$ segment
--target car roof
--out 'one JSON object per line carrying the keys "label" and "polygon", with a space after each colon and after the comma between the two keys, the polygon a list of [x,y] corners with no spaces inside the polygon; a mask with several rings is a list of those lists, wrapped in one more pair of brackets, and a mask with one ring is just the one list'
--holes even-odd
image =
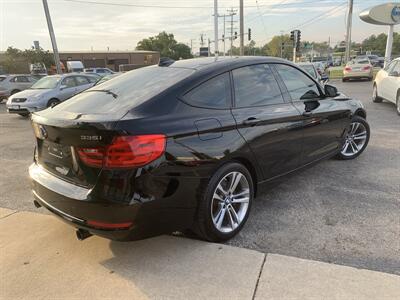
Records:
{"label": "car roof", "polygon": [[260,63],[283,62],[289,62],[280,58],[259,56],[247,56],[245,57],[209,57],[189,59],[176,61],[169,65],[168,67],[177,68],[185,68],[197,70],[209,70],[223,68],[228,67],[234,65],[243,65]]}

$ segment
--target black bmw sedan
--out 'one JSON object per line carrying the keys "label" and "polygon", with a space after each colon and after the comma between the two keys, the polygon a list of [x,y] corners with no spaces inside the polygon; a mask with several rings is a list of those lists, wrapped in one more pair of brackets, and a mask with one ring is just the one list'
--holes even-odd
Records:
{"label": "black bmw sedan", "polygon": [[37,142],[33,162],[29,170],[36,207],[43,206],[66,222],[76,227],[79,239],[83,239],[93,234],[117,240],[133,240],[170,232],[190,229],[207,241],[224,241],[238,233],[246,222],[254,199],[263,185],[324,159],[335,157],[346,160],[355,158],[365,150],[369,141],[370,131],[365,112],[360,102],[339,93],[335,87],[328,85],[322,86],[300,68],[286,60],[264,57],[242,57],[238,58],[204,58],[165,63],[132,71],[89,89],[54,107],[33,114],[32,123]]}

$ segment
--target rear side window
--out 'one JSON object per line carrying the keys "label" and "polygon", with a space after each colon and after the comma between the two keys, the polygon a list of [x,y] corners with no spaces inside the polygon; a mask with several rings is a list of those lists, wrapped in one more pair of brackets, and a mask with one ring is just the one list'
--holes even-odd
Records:
{"label": "rear side window", "polygon": [[192,105],[201,107],[221,109],[230,107],[230,82],[228,73],[226,73],[215,77],[203,83],[189,92],[183,97],[186,102]]}
{"label": "rear side window", "polygon": [[311,79],[299,70],[291,66],[280,64],[275,64],[276,69],[283,81],[293,101],[320,98],[320,92],[316,83]]}
{"label": "rear side window", "polygon": [[284,103],[284,101],[279,87],[270,67],[264,63],[259,65],[253,65],[233,70],[233,74],[235,95],[236,107],[243,107],[260,106],[274,104]]}

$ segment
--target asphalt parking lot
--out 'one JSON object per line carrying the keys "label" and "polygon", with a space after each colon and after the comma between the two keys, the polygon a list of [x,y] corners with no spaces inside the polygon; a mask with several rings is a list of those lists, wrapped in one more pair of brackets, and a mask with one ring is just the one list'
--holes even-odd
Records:
{"label": "asphalt parking lot", "polygon": [[[351,96],[362,100],[367,110],[372,135],[368,148],[360,157],[353,161],[328,160],[288,178],[282,183],[268,190],[256,199],[249,219],[242,232],[227,244],[261,251],[363,268],[391,273],[400,274],[400,119],[396,114],[394,105],[386,102],[377,104],[371,102],[372,86],[370,82],[352,82],[348,83],[332,82],[342,91]],[[26,169],[31,162],[34,142],[29,120],[15,115],[6,114],[4,102],[0,108],[0,207],[46,213],[33,207]]]}

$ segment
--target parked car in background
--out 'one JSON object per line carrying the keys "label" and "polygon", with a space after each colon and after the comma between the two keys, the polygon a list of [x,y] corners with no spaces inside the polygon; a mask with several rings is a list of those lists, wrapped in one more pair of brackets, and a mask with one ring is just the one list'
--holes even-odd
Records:
{"label": "parked car in background", "polygon": [[302,69],[287,60],[268,57],[213,58],[209,57],[172,62],[158,66],[147,67],[128,72],[81,93],[67,101],[51,108],[32,114],[32,123],[36,139],[34,161],[29,170],[36,207],[43,206],[77,229],[77,237],[82,240],[94,234],[117,240],[133,240],[190,228],[202,238],[211,241],[224,241],[230,239],[242,229],[248,217],[253,201],[263,184],[317,162],[334,156],[344,160],[355,159],[366,149],[370,134],[365,111],[361,103],[338,93],[335,87],[328,85],[322,86]]}
{"label": "parked car in background", "polygon": [[344,82],[353,79],[367,79],[368,81],[372,81],[373,77],[373,67],[369,60],[367,59],[354,59],[349,62],[346,65],[343,71],[343,76],[342,81]]}
{"label": "parked car in background", "polygon": [[379,71],[376,76],[373,87],[373,102],[380,103],[384,99],[393,103],[396,104],[396,109],[398,114],[400,115],[400,58],[397,58],[390,63],[386,68]]}
{"label": "parked car in background", "polygon": [[104,76],[112,74],[116,73],[115,72],[108,68],[85,68],[84,71],[86,73],[90,73],[97,74],[103,77]]}
{"label": "parked car in background", "polygon": [[28,74],[19,74],[17,75],[0,75],[0,102],[5,99],[14,94],[29,88],[30,87],[38,80],[32,76]]}
{"label": "parked car in background", "polygon": [[100,77],[100,78],[96,83],[96,85],[98,85],[109,80],[118,76],[122,74],[123,73],[113,73],[115,74],[106,75],[102,77]]}
{"label": "parked car in background", "polygon": [[384,68],[385,58],[386,57],[378,57],[379,65],[379,67]]}
{"label": "parked car in background", "polygon": [[66,62],[67,68],[67,72],[71,73],[76,72],[83,72],[84,68],[84,66],[82,62],[80,61],[68,61]]}
{"label": "parked car in background", "polygon": [[327,74],[326,73],[320,74],[314,64],[312,63],[302,62],[304,63],[298,63],[298,65],[302,68],[310,75],[316,80],[322,84],[327,83],[329,80],[329,78]]}
{"label": "parked car in background", "polygon": [[57,104],[68,99],[73,96],[93,86],[97,81],[96,77],[83,74],[64,74],[62,75],[53,75],[44,77],[38,81],[28,89],[10,96],[7,102],[7,109],[9,113],[15,113],[24,116],[28,115],[34,111],[38,111]]}
{"label": "parked car in background", "polygon": [[375,67],[379,67],[380,65],[379,57],[376,55],[361,55],[356,57],[356,60],[369,60],[372,66]]}

